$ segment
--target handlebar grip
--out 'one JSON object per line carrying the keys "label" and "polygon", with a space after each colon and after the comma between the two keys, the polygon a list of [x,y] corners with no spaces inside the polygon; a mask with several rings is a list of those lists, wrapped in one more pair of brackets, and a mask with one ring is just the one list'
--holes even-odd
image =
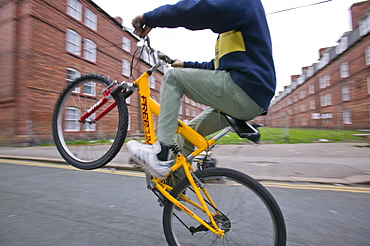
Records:
{"label": "handlebar grip", "polygon": [[143,23],[139,20],[135,20],[134,24],[133,22],[134,29],[135,27],[134,34],[139,36],[139,35],[145,31],[146,27],[147,27],[145,23]]}
{"label": "handlebar grip", "polygon": [[157,54],[158,54],[158,58],[163,61],[169,64],[171,64],[175,62],[176,61],[172,59],[166,55],[158,51]]}

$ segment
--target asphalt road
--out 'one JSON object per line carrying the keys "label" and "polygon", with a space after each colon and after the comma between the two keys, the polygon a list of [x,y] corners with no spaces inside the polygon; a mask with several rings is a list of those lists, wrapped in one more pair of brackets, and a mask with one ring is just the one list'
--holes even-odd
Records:
{"label": "asphalt road", "polygon": [[[158,205],[156,197],[146,188],[145,179],[142,172],[101,170],[95,171],[81,171],[65,165],[8,160],[0,160],[0,246],[41,245],[87,245],[91,246],[114,245],[166,245],[161,223],[162,209]],[[265,182],[264,184],[277,200],[283,212],[287,225],[288,245],[370,245],[370,186],[341,186],[310,184]]]}

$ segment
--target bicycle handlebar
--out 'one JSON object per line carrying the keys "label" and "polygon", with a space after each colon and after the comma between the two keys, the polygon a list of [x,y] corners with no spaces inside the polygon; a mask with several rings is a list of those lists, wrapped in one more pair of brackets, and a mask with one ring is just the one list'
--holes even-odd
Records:
{"label": "bicycle handlebar", "polygon": [[158,51],[157,54],[159,59],[169,64],[171,64],[175,62],[176,61],[172,59],[166,55]]}

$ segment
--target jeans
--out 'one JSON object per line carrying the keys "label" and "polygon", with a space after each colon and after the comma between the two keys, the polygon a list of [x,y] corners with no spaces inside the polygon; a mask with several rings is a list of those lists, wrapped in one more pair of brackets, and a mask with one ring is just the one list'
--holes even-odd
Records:
{"label": "jeans", "polygon": [[[170,145],[173,143],[177,127],[178,114],[181,103],[181,98],[185,95],[196,102],[210,106],[187,124],[204,136],[211,134],[228,126],[229,124],[222,113],[227,114],[235,118],[247,121],[259,116],[264,110],[257,104],[237,85],[233,81],[228,72],[217,70],[196,69],[190,68],[176,68],[168,71],[163,78],[160,93],[160,102],[161,106],[157,133],[157,137],[160,142]],[[185,156],[189,155],[193,151],[194,147],[180,136],[177,139],[177,143]]]}

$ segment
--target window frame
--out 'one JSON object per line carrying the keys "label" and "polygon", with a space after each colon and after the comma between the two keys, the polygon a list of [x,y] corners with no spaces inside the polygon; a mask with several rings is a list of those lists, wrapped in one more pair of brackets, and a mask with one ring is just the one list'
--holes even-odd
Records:
{"label": "window frame", "polygon": [[122,42],[122,49],[128,52],[131,52],[131,41],[128,37],[124,36],[123,35]]}
{"label": "window frame", "polygon": [[[82,20],[82,3],[80,1],[76,0],[67,0],[66,6],[66,13],[76,19],[80,21]],[[76,6],[73,5],[76,4]]]}
{"label": "window frame", "polygon": [[[71,29],[67,29],[66,34],[66,51],[78,56],[81,56],[81,35],[77,32]],[[72,39],[76,39],[77,40],[72,40]],[[71,36],[72,35],[74,36]]]}
{"label": "window frame", "polygon": [[[83,95],[87,95],[93,97],[97,96],[96,95],[96,84],[92,81],[88,82],[85,82],[84,85],[84,89],[82,93]],[[91,88],[91,93],[89,92],[87,92],[86,88]]]}
{"label": "window frame", "polygon": [[329,93],[322,95],[320,98],[320,104],[322,107],[331,106],[332,104],[331,97],[331,93]]}
{"label": "window frame", "polygon": [[[70,132],[79,132],[80,130],[78,126],[79,126],[78,121],[79,109],[75,107],[66,107],[67,111],[73,110],[74,112],[74,116],[76,116],[74,119],[70,119],[66,117],[65,118],[64,126],[64,130]],[[74,127],[73,129],[69,128],[67,130],[67,122],[74,122]],[[69,115],[71,115],[70,113]]]}
{"label": "window frame", "polygon": [[151,75],[149,78],[149,85],[151,89],[156,89],[156,79],[154,75]]}
{"label": "window frame", "polygon": [[90,39],[86,38],[84,40],[84,58],[92,62],[96,62],[97,54],[97,46],[95,42]]}
{"label": "window frame", "polygon": [[370,46],[367,46],[365,50],[365,61],[366,65],[370,65]]}
{"label": "window frame", "polygon": [[349,77],[350,73],[349,75],[349,63],[347,62],[342,62],[340,65],[340,78],[345,78]]}
{"label": "window frame", "polygon": [[315,85],[314,84],[310,84],[309,86],[308,84],[308,88],[309,94],[315,94]]}
{"label": "window frame", "polygon": [[84,23],[85,25],[95,31],[97,31],[97,20],[98,16],[95,12],[88,8],[85,8]]}
{"label": "window frame", "polygon": [[[79,72],[78,70],[73,68],[67,67],[67,72],[66,77],[67,85],[68,85],[73,82],[76,78],[81,76],[80,70]],[[74,93],[78,93],[78,95],[81,91],[81,88],[80,87],[76,87],[75,90],[71,91]],[[74,75],[70,75],[70,72],[74,72],[75,73]]]}
{"label": "window frame", "polygon": [[[85,123],[83,129],[86,132],[95,132],[96,130],[96,124],[90,125],[89,125]],[[94,120],[92,119],[96,118],[96,113],[92,113],[86,120]],[[87,110],[89,109],[85,109],[85,113]],[[90,127],[91,126],[93,127]]]}
{"label": "window frame", "polygon": [[352,119],[351,110],[349,109],[343,109],[342,114],[343,124],[348,125],[352,124]]}
{"label": "window frame", "polygon": [[122,74],[125,76],[130,77],[130,65],[131,67],[130,61],[126,60],[127,59],[122,59]]}
{"label": "window frame", "polygon": [[341,95],[342,101],[348,101],[352,100],[350,98],[350,87],[346,85],[344,86],[342,86],[341,89]]}
{"label": "window frame", "polygon": [[[81,76],[81,72],[76,69],[69,67],[66,68],[67,72],[66,77],[67,84],[69,84],[76,79],[76,78]],[[74,73],[72,76],[70,72],[73,72]]]}

